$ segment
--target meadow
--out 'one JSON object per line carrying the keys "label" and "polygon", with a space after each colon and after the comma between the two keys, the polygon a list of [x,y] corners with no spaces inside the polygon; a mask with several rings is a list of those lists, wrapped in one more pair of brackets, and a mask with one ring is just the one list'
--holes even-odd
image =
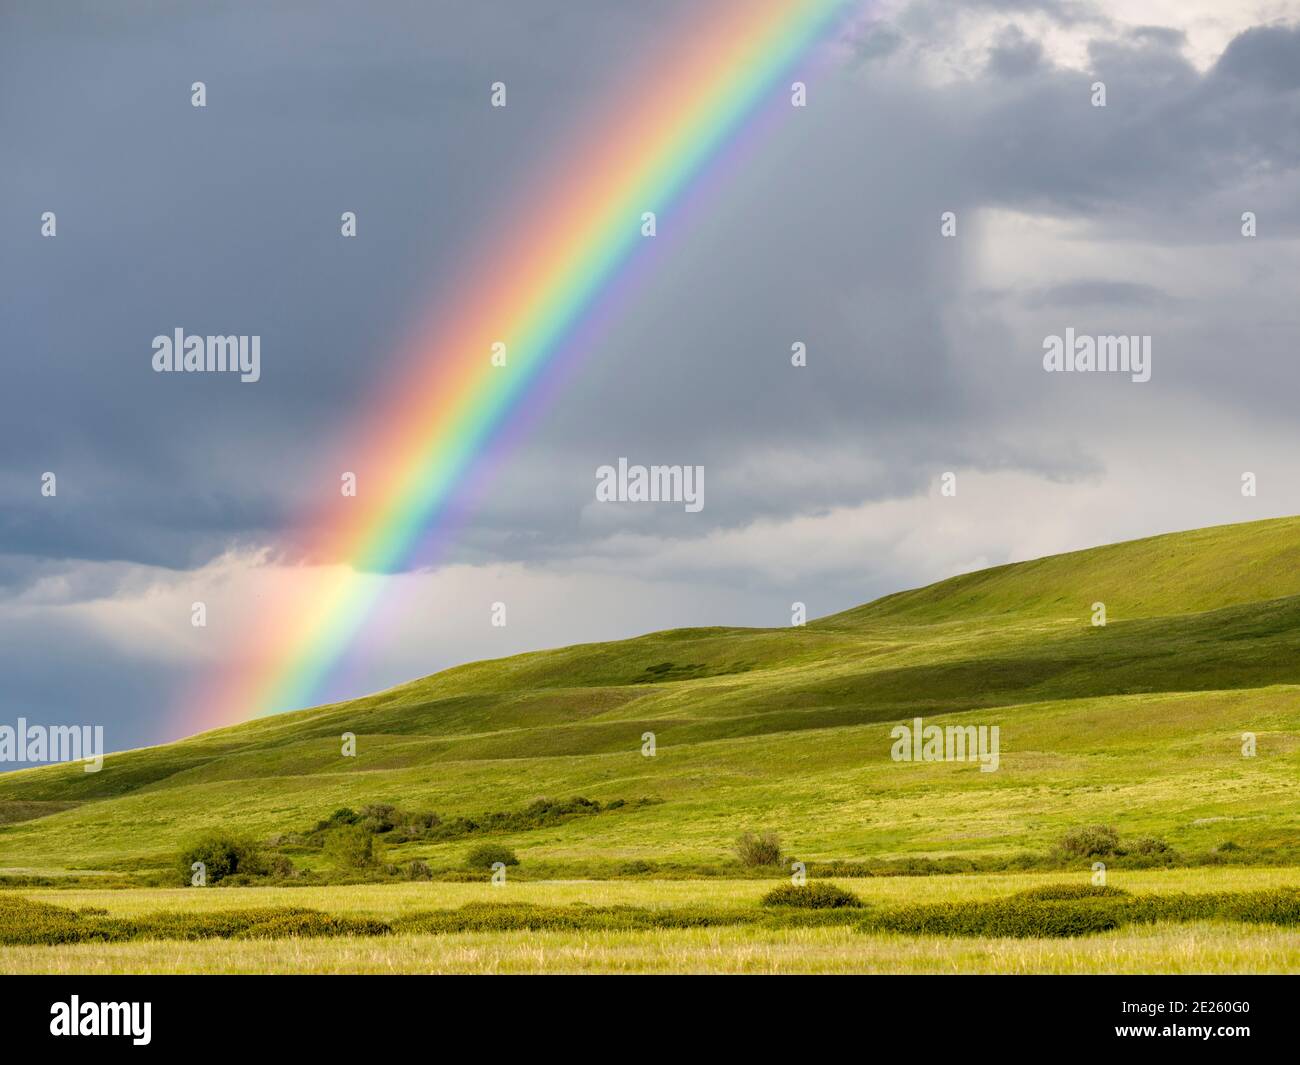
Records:
{"label": "meadow", "polygon": [[[0,906],[16,897],[105,913],[115,918],[309,907],[338,917],[393,922],[394,934],[248,939],[161,940],[0,946],[0,973],[386,973],[692,972],[755,973],[1300,972],[1300,930],[1295,926],[1215,920],[1151,921],[1079,937],[968,937],[865,931],[853,927],[854,913],[833,915],[835,923],[777,928],[757,922],[772,880],[714,880],[572,882],[376,884],[295,888],[167,889],[49,889],[0,892]],[[736,913],[752,923],[644,929],[595,928],[459,931],[424,934],[400,929],[402,919],[439,910],[451,914],[465,906],[507,910],[519,906],[568,909],[581,916],[595,908],[627,907],[669,914],[703,906],[718,914]],[[870,908],[888,911],[919,904],[985,902],[1062,883],[1059,873],[874,878],[840,881]],[[1111,876],[1111,885],[1137,896],[1177,898],[1196,893],[1300,892],[1300,869],[1245,869],[1141,870]],[[1068,883],[1085,888],[1089,878],[1077,875]]]}
{"label": "meadow", "polygon": [[[1095,862],[1105,863],[1109,882],[1136,894],[1252,892],[1300,888],[1300,519],[1288,518],[1163,536],[972,573],[790,629],[683,629],[466,665],[361,699],[255,721],[154,748],[109,755],[98,774],[72,764],[0,775],[0,896],[109,912],[110,918],[278,907],[386,921],[474,904],[750,911],[802,861],[814,883],[832,879],[860,897],[868,910],[987,900],[1043,883],[1087,883]],[[708,927],[419,932],[398,927],[376,936],[0,945],[0,971],[278,971],[288,957],[318,971],[1296,971],[1295,928],[1183,916],[1060,938],[970,939],[835,926],[776,927],[772,918]],[[892,728],[915,720],[999,728],[1001,749],[996,773],[969,761],[894,761]],[[186,852],[203,833],[236,836],[259,856],[221,885],[185,888]],[[740,833],[772,834],[780,856],[757,865],[736,853]],[[511,854],[505,887],[492,886],[473,854],[486,844]],[[356,735],[356,755],[345,754],[344,733]]]}

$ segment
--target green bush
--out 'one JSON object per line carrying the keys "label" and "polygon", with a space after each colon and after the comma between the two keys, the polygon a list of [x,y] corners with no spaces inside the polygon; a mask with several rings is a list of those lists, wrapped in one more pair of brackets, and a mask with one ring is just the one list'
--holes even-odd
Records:
{"label": "green bush", "polygon": [[794,907],[808,909],[858,908],[863,904],[856,895],[833,884],[817,882],[798,886],[791,884],[782,885],[768,892],[761,900],[764,906]]}
{"label": "green bush", "polygon": [[861,926],[866,929],[920,935],[1033,938],[1057,938],[1084,935],[1117,928],[1123,922],[1120,915],[1093,901],[1044,901],[1012,898],[986,902],[942,903],[905,907],[873,915]]}
{"label": "green bush", "polygon": [[1013,898],[1048,901],[1127,896],[1128,892],[1117,887],[1089,884],[1066,883],[1039,886],[1016,893]]}
{"label": "green bush", "polygon": [[69,909],[14,896],[0,896],[0,944],[13,945],[53,944],[79,941],[83,920],[78,914]]}
{"label": "green bush", "polygon": [[487,843],[483,843],[472,848],[467,854],[465,860],[466,867],[470,869],[489,869],[495,864],[499,862],[507,866],[514,866],[519,864],[519,860],[512,850],[502,845]]}
{"label": "green bush", "polygon": [[349,824],[343,823],[328,831],[324,840],[324,854],[339,866],[346,869],[359,869],[371,867],[378,864],[381,856],[374,835],[361,823]]}
{"label": "green bush", "polygon": [[779,835],[774,831],[768,830],[756,835],[747,831],[736,840],[735,851],[742,864],[749,867],[757,867],[777,865],[781,863],[781,845]]}
{"label": "green bush", "polygon": [[306,842],[315,847],[323,846],[326,835],[340,825],[361,824],[373,834],[389,838],[397,844],[420,840],[442,842],[474,835],[515,832],[559,825],[575,818],[624,809],[631,810],[658,803],[663,800],[645,798],[630,800],[618,799],[605,803],[578,796],[566,800],[536,799],[523,809],[444,819],[431,811],[406,811],[388,803],[369,803],[358,811],[346,807],[338,809],[327,819],[319,821],[306,836]]}
{"label": "green bush", "polygon": [[231,938],[244,939],[271,939],[344,936],[342,935],[373,936],[388,934],[392,928],[386,923],[377,919],[340,916],[310,911],[276,913],[260,920],[250,921],[246,926],[235,932]]}
{"label": "green bush", "polygon": [[415,860],[407,863],[403,870],[403,874],[407,880],[415,880],[426,881],[432,879],[432,874],[429,866],[423,861]]}
{"label": "green bush", "polygon": [[270,858],[267,867],[267,875],[281,879],[287,879],[297,875],[297,871],[290,859],[282,855],[275,855]]}
{"label": "green bush", "polygon": [[354,824],[360,819],[360,815],[349,807],[344,807],[335,810],[328,819],[318,822],[314,831],[320,832],[328,830],[338,825],[347,824]]}
{"label": "green bush", "polygon": [[1249,892],[1233,892],[1135,897],[1126,904],[1126,919],[1137,922],[1212,920],[1216,919],[1287,926],[1300,925],[1300,891],[1293,887]]}
{"label": "green bush", "polygon": [[924,934],[973,936],[1044,937],[1075,936],[1108,930],[1125,924],[1164,921],[1176,922],[1223,920],[1294,927],[1300,925],[1300,889],[1285,888],[1250,892],[1132,896],[1109,888],[1102,894],[1027,897],[1028,893],[990,901],[917,905],[871,915],[861,927],[872,930]]}
{"label": "green bush", "polygon": [[470,903],[453,910],[438,910],[413,914],[399,919],[394,925],[395,931],[411,933],[437,933],[515,931],[612,931],[704,927],[756,923],[762,916],[759,911],[702,907],[671,909],[655,909],[624,906],[595,907],[578,904],[569,906],[539,905],[520,903]]}
{"label": "green bush", "polygon": [[1117,853],[1119,848],[1119,837],[1116,828],[1104,825],[1092,825],[1071,830],[1060,841],[1058,845],[1060,851],[1068,857],[1105,857]]}
{"label": "green bush", "polygon": [[188,885],[192,883],[194,862],[202,862],[205,868],[207,885],[212,885],[237,874],[252,875],[264,875],[266,871],[264,860],[253,844],[243,838],[219,831],[214,831],[194,839],[182,849],[177,862],[177,867],[182,883]]}
{"label": "green bush", "polygon": [[1300,890],[1292,888],[1226,894],[1219,908],[1222,915],[1234,920],[1250,923],[1264,923],[1291,926],[1300,925]]}
{"label": "green bush", "polygon": [[367,918],[341,917],[307,909],[288,907],[209,912],[162,912],[127,918],[115,918],[88,911],[78,911],[20,898],[0,898],[0,944],[51,945],[63,943],[255,938],[321,937],[344,935],[385,935],[391,928],[384,922]]}

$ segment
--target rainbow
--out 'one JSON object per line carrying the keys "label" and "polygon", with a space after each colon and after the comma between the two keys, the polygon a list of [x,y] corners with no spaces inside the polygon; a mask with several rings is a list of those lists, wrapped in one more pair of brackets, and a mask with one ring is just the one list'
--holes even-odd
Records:
{"label": "rainbow", "polygon": [[[583,125],[572,143],[557,151],[555,167],[529,187],[499,229],[476,243],[476,253],[397,357],[395,370],[357,426],[350,460],[337,468],[357,472],[357,498],[339,499],[303,520],[295,545],[306,560],[349,564],[303,567],[321,575],[291,594],[267,597],[239,663],[187,696],[184,712],[202,729],[312,704],[383,593],[387,575],[402,568],[458,506],[472,472],[528,410],[527,398],[543,394],[547,372],[647,242],[640,231],[643,211],[664,216],[764,105],[789,107],[789,77],[796,64],[852,5],[854,0],[712,0],[696,6],[665,53],[609,97],[608,112]],[[494,365],[490,355],[496,342],[506,344],[507,366]]]}

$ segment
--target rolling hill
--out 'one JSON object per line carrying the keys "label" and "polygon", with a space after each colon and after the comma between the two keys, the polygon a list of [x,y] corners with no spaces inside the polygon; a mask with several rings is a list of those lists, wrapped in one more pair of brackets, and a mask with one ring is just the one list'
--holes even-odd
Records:
{"label": "rolling hill", "polygon": [[[795,629],[680,629],[464,665],[361,699],[256,721],[162,746],[109,756],[100,774],[59,766],[0,775],[0,873],[124,872],[145,874],[168,867],[181,844],[200,829],[221,826],[261,838],[307,828],[339,807],[382,802],[459,817],[521,808],[540,796],[660,801],[501,837],[530,865],[574,875],[615,871],[629,861],[716,864],[742,829],[774,828],[802,859],[844,860],[1043,851],[1071,826],[1104,821],[1130,837],[1155,836],[1188,851],[1219,846],[1288,847],[1300,840],[1300,517],[1176,533],[984,570],[891,596]],[[1001,765],[989,774],[970,762],[899,763],[890,758],[892,726],[916,717],[1001,728]],[[403,848],[404,855],[450,866],[466,844],[419,842]],[[357,756],[340,756],[342,733],[357,735]],[[1257,735],[1257,756],[1242,757],[1244,732]],[[1093,603],[1105,602],[1108,624],[1091,624]],[[655,733],[655,757],[642,756],[644,733]]]}

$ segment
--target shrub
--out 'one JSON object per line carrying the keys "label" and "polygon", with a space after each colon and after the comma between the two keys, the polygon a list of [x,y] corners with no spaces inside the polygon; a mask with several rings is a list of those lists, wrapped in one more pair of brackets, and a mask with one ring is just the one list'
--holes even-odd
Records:
{"label": "shrub", "polygon": [[324,851],[327,857],[343,868],[365,868],[378,864],[379,856],[374,835],[361,824],[341,824],[327,832],[324,843]]}
{"label": "shrub", "polygon": [[811,883],[798,886],[790,884],[780,886],[767,893],[761,901],[764,906],[794,907],[808,909],[857,908],[862,906],[861,900],[854,894],[831,883]]}
{"label": "shrub", "polygon": [[283,879],[292,877],[296,875],[296,870],[291,860],[283,855],[276,855],[271,858],[268,865],[268,875]]}
{"label": "shrub", "polygon": [[1141,837],[1128,848],[1131,853],[1146,856],[1164,855],[1171,851],[1169,844],[1157,837]]}
{"label": "shrub", "polygon": [[489,869],[495,864],[499,862],[507,866],[514,866],[519,864],[519,860],[512,850],[504,846],[496,844],[484,843],[472,848],[466,856],[465,863],[467,868],[474,869]]}
{"label": "shrub", "polygon": [[1048,901],[1127,896],[1128,892],[1116,887],[1099,885],[1066,883],[1039,886],[1016,893],[1013,898]]}
{"label": "shrub", "polygon": [[362,808],[358,822],[373,834],[391,832],[401,815],[396,807],[390,804],[370,804]]}
{"label": "shrub", "polygon": [[710,908],[654,909],[625,906],[596,907],[581,905],[562,906],[519,903],[471,903],[454,910],[440,910],[412,914],[398,919],[394,926],[397,931],[411,933],[434,933],[561,930],[626,930],[705,927],[756,923],[762,915],[754,910]]}
{"label": "shrub", "polygon": [[0,944],[17,945],[53,944],[79,941],[84,921],[73,910],[14,896],[0,896]]}
{"label": "shrub", "polygon": [[207,884],[212,885],[237,874],[263,875],[266,870],[263,859],[252,843],[242,838],[220,831],[215,831],[196,838],[184,847],[178,857],[177,868],[183,884],[192,884],[194,862],[200,862],[204,865]]}
{"label": "shrub", "polygon": [[392,930],[385,922],[368,918],[341,917],[307,909],[288,907],[193,913],[170,911],[117,919],[88,911],[76,912],[66,908],[12,897],[0,899],[0,944],[45,945],[84,942],[122,942],[136,940],[178,940],[295,937],[299,936],[382,935]]}
{"label": "shrub", "polygon": [[1221,920],[1294,926],[1300,923],[1300,891],[1292,887],[1248,892],[1233,892],[1136,897],[1128,905],[1128,919],[1135,921],[1168,921]]}
{"label": "shrub", "polygon": [[1064,898],[1026,898],[1025,894],[984,902],[946,903],[908,907],[872,915],[863,922],[863,929],[906,933],[972,936],[1049,937],[1075,936],[1108,930],[1125,924],[1164,921],[1179,922],[1222,920],[1293,927],[1300,924],[1300,889],[1285,888],[1251,892],[1129,896],[1123,893]]}
{"label": "shrub", "polygon": [[943,903],[906,907],[874,915],[867,920],[862,927],[872,930],[935,935],[1026,938],[1033,937],[1057,938],[1083,935],[1114,929],[1122,923],[1122,914],[1096,901],[1047,901],[1011,898],[987,902]]}
{"label": "shrub", "polygon": [[414,860],[406,864],[403,870],[406,879],[411,880],[419,880],[426,881],[432,879],[432,874],[429,867],[424,861]]}
{"label": "shrub", "polygon": [[369,803],[358,812],[348,807],[337,809],[328,819],[318,821],[307,837],[313,846],[322,846],[325,833],[341,825],[360,824],[376,835],[390,835],[398,843],[415,840],[446,841],[480,834],[515,832],[561,824],[571,819],[621,809],[634,809],[663,801],[646,798],[631,800],[618,799],[606,804],[579,796],[565,800],[536,799],[520,810],[488,813],[471,817],[459,816],[445,820],[436,813],[407,811],[387,803]]}
{"label": "shrub", "polygon": [[1300,925],[1300,890],[1283,888],[1226,895],[1219,907],[1220,914],[1234,920],[1251,923],[1265,923],[1289,926]]}
{"label": "shrub", "polygon": [[340,806],[336,811],[323,821],[316,822],[316,831],[321,832],[334,827],[338,824],[355,824],[360,821],[361,815],[349,806]]}
{"label": "shrub", "polygon": [[377,919],[340,916],[310,911],[286,912],[247,922],[246,926],[233,933],[231,938],[242,939],[270,939],[312,937],[330,937],[344,935],[369,936],[385,935],[391,931],[391,926]]}
{"label": "shrub", "polygon": [[781,846],[779,836],[775,831],[767,830],[757,835],[747,832],[740,836],[736,843],[735,850],[742,864],[748,867],[756,867],[776,865],[781,863]]}
{"label": "shrub", "polygon": [[1067,833],[1059,842],[1059,849],[1066,855],[1072,857],[1102,857],[1112,855],[1118,851],[1119,839],[1117,830],[1110,826],[1102,825],[1092,825],[1075,829]]}

